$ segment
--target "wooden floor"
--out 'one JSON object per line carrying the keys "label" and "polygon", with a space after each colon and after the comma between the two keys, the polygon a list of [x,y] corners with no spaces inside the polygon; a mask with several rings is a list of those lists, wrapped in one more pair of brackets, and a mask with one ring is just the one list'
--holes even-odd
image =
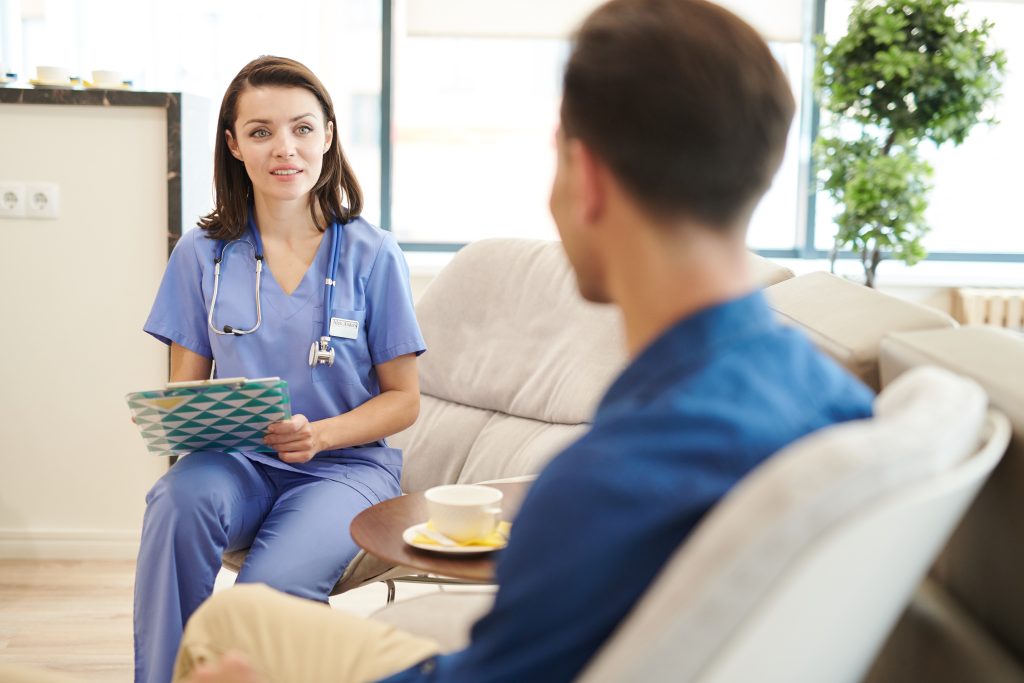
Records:
{"label": "wooden floor", "polygon": [[[25,664],[70,674],[77,683],[129,683],[133,677],[132,606],[135,561],[60,560],[0,560],[0,664]],[[382,583],[374,583],[331,598],[331,606],[364,617],[385,606],[386,589]],[[400,600],[439,590],[436,586],[401,584],[398,590]],[[234,574],[222,569],[215,590],[226,588],[234,582]]]}
{"label": "wooden floor", "polygon": [[114,683],[132,680],[132,600],[134,561],[69,561],[0,560],[0,662],[30,664],[53,670],[72,673],[77,680]]}

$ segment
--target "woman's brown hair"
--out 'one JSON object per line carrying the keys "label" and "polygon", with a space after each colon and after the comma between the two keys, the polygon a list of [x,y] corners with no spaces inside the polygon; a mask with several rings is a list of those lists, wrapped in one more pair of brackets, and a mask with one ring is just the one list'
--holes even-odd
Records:
{"label": "woman's brown hair", "polygon": [[261,56],[244,66],[227,88],[219,112],[214,161],[215,209],[199,220],[199,226],[207,231],[209,238],[227,240],[238,239],[246,229],[252,193],[252,184],[242,162],[231,155],[224,131],[230,131],[233,137],[239,96],[249,87],[293,87],[304,88],[314,94],[321,106],[325,120],[330,122],[334,129],[333,141],[324,156],[320,177],[311,192],[310,211],[315,225],[322,231],[333,221],[344,223],[360,215],[363,202],[361,188],[340,146],[337,122],[331,98],[321,82],[306,66],[294,60],[271,56]]}

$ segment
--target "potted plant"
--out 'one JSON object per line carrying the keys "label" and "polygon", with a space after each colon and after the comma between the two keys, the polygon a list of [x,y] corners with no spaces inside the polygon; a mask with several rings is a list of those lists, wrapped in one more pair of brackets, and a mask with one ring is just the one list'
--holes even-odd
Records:
{"label": "potted plant", "polygon": [[990,104],[996,99],[1005,73],[1005,52],[990,47],[991,21],[969,26],[961,0],[858,0],[850,13],[847,34],[831,45],[821,39],[815,78],[816,93],[829,119],[814,146],[821,187],[842,210],[834,217],[837,229],[830,257],[833,268],[839,251],[850,249],[860,256],[867,286],[874,286],[877,268],[882,259],[889,256],[912,265],[927,255],[921,241],[929,229],[925,219],[932,167],[917,153],[921,142],[961,144],[975,123],[994,123]]}

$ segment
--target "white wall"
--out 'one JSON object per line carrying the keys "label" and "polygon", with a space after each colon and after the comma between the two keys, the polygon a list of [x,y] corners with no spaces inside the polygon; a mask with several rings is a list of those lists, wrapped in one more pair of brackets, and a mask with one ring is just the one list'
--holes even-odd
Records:
{"label": "white wall", "polygon": [[0,557],[79,558],[134,558],[147,489],[166,467],[166,461],[148,456],[122,398],[130,391],[160,386],[167,377],[167,349],[140,331],[166,262],[167,206],[166,116],[163,108],[0,104],[0,181],[46,181],[60,184],[60,219],[51,221],[0,218],[0,482]]}

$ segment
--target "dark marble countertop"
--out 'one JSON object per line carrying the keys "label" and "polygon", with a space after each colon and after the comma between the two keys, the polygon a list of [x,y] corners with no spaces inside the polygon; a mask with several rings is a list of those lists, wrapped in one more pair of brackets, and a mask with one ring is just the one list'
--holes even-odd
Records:
{"label": "dark marble countertop", "polygon": [[0,103],[13,104],[48,104],[71,105],[112,106],[142,106],[173,107],[181,97],[179,93],[140,91],[125,89],[109,89],[76,87],[72,88],[32,87],[7,86],[0,88]]}

